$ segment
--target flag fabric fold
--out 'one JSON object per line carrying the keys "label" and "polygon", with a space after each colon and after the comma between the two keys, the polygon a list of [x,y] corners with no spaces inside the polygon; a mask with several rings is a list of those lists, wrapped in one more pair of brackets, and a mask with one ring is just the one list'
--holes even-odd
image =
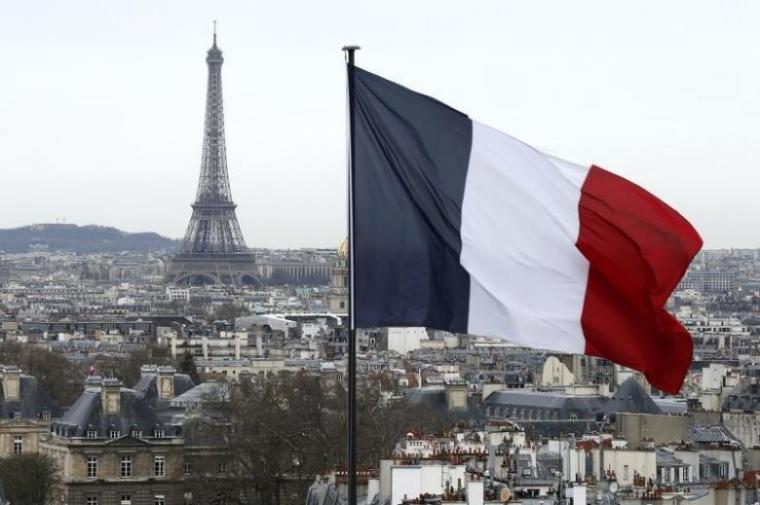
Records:
{"label": "flag fabric fold", "polygon": [[554,157],[474,120],[442,103],[356,67],[354,73],[352,133],[354,137],[353,168],[353,308],[356,327],[412,325],[500,338],[530,347],[603,357],[643,372],[652,384],[670,394],[680,389],[692,356],[691,336],[663,307],[702,243],[699,235],[681,215],[640,187],[599,167],[578,165]]}

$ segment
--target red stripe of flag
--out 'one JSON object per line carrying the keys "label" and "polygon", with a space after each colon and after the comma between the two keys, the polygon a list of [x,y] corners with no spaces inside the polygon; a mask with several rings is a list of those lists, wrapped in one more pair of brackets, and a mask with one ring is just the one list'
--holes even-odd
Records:
{"label": "red stripe of flag", "polygon": [[644,373],[650,383],[666,393],[677,393],[681,387],[692,358],[692,338],[686,330],[663,306],[702,245],[701,237],[681,215],[644,189],[599,167],[592,166],[582,188],[579,205],[580,229],[576,246],[591,263],[581,322],[586,342],[586,353],[606,358]]}

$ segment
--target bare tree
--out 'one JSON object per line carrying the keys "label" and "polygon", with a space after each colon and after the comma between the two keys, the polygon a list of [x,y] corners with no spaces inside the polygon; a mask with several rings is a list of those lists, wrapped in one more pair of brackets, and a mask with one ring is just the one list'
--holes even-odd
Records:
{"label": "bare tree", "polygon": [[0,479],[3,483],[8,500],[14,505],[42,505],[52,502],[55,496],[55,491],[59,482],[58,475],[58,470],[53,460],[46,456],[38,454],[22,454],[0,459]]}

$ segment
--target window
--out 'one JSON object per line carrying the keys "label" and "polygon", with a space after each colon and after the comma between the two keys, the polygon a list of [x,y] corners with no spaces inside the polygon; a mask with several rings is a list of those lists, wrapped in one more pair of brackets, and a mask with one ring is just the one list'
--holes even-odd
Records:
{"label": "window", "polygon": [[96,496],[88,496],[86,499],[86,505],[98,505],[98,497]]}
{"label": "window", "polygon": [[120,431],[115,429],[111,429],[109,432],[109,438],[114,439],[116,439],[120,437]]}
{"label": "window", "polygon": [[88,478],[93,478],[97,477],[98,469],[98,457],[87,457],[86,472]]}
{"label": "window", "polygon": [[127,478],[132,476],[132,456],[122,456],[121,460],[120,473],[122,478]]}
{"label": "window", "polygon": [[21,411],[17,410],[13,412],[13,419],[20,419],[22,418],[22,414]]}
{"label": "window", "polygon": [[727,464],[721,463],[719,466],[719,477],[724,480],[727,476],[728,472]]}
{"label": "window", "polygon": [[154,431],[154,434],[155,438],[163,438],[164,436],[164,429],[160,428],[156,428]]}
{"label": "window", "polygon": [[43,410],[42,415],[43,420],[50,420],[51,418],[51,414],[49,410]]}
{"label": "window", "polygon": [[132,429],[131,433],[131,437],[134,438],[142,438],[142,431],[137,429]]}
{"label": "window", "polygon": [[131,505],[132,503],[131,499],[131,495],[125,494],[123,495],[121,495],[120,501],[120,505]]}
{"label": "window", "polygon": [[218,463],[218,472],[219,474],[223,474],[227,472],[226,464],[225,462],[222,462]]}
{"label": "window", "polygon": [[624,465],[623,468],[623,479],[624,481],[628,481],[629,479],[629,465]]}
{"label": "window", "polygon": [[154,495],[153,505],[165,505],[165,499],[164,495],[156,495],[155,497]]}
{"label": "window", "polygon": [[14,436],[13,439],[13,451],[15,455],[19,455],[22,454],[23,450],[23,440],[22,436]]}
{"label": "window", "polygon": [[192,468],[190,463],[184,463],[183,473],[186,477],[187,476],[191,475],[192,471]]}
{"label": "window", "polygon": [[86,438],[90,439],[94,439],[97,438],[97,431],[94,429],[87,429],[86,434]]}
{"label": "window", "polygon": [[154,473],[156,477],[165,477],[165,456],[154,456]]}

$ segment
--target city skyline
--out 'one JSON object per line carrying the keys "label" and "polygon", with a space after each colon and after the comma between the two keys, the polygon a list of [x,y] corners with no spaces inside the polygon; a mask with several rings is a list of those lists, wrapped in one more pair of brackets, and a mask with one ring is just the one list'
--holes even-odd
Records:
{"label": "city skyline", "polygon": [[573,160],[596,162],[648,188],[685,214],[705,238],[705,248],[760,247],[760,240],[748,232],[760,207],[754,200],[752,169],[758,136],[760,73],[743,61],[760,39],[754,28],[760,18],[760,8],[748,2],[646,2],[613,7],[597,1],[576,9],[557,2],[489,4],[464,11],[454,3],[422,2],[406,7],[403,18],[381,5],[303,5],[295,11],[285,6],[236,5],[207,7],[193,2],[178,8],[139,2],[127,11],[84,1],[78,10],[51,3],[42,10],[18,2],[4,6],[7,28],[0,36],[11,71],[0,85],[2,114],[0,163],[8,189],[0,204],[0,229],[65,219],[69,223],[115,226],[126,231],[153,231],[177,239],[183,234],[200,164],[205,65],[203,59],[211,37],[211,20],[219,19],[219,43],[226,57],[225,86],[230,174],[243,232],[250,247],[335,246],[345,234],[345,81],[341,44],[359,42],[358,64],[439,98],[505,131]]}

